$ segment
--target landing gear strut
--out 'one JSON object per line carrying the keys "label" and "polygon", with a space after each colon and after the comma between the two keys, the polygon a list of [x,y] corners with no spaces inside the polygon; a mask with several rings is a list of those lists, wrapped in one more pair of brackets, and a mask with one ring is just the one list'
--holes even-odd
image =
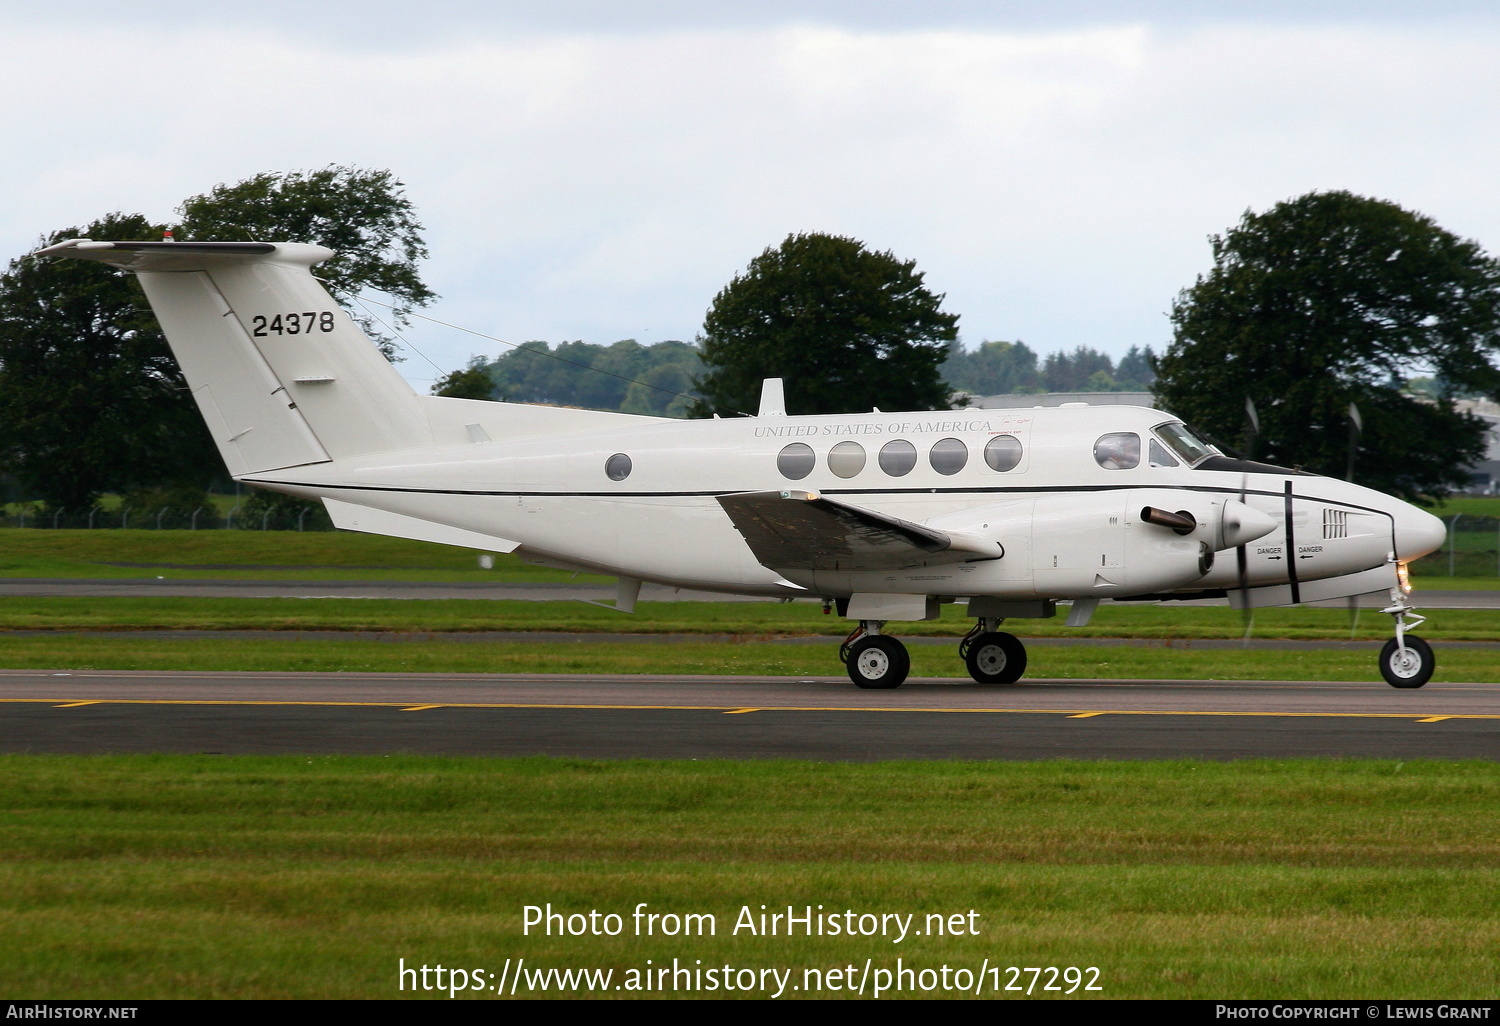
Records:
{"label": "landing gear strut", "polygon": [[1398,589],[1392,589],[1393,604],[1381,611],[1394,616],[1396,636],[1387,642],[1382,650],[1379,661],[1382,676],[1393,687],[1405,689],[1421,688],[1431,677],[1435,668],[1435,657],[1430,646],[1421,638],[1407,635],[1406,631],[1421,624],[1426,619],[1418,615],[1406,604],[1405,597]]}
{"label": "landing gear strut", "polygon": [[1024,644],[1013,635],[996,630],[1002,621],[997,617],[982,617],[959,644],[959,652],[972,678],[978,683],[1014,683],[1023,675],[1028,661]]}
{"label": "landing gear strut", "polygon": [[863,689],[894,689],[904,682],[910,671],[910,658],[906,648],[900,640],[880,633],[884,625],[883,621],[863,620],[842,645],[839,653],[854,684]]}

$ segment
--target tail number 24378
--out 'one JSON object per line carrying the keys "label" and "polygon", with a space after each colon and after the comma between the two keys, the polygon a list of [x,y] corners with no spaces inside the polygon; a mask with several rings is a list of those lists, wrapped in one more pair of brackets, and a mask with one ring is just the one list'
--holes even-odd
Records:
{"label": "tail number 24378", "polygon": [[269,318],[264,315],[256,315],[252,317],[252,335],[256,337],[265,337],[272,334],[281,335],[296,335],[316,331],[328,333],[334,331],[335,321],[333,313],[328,311],[310,312],[277,314]]}

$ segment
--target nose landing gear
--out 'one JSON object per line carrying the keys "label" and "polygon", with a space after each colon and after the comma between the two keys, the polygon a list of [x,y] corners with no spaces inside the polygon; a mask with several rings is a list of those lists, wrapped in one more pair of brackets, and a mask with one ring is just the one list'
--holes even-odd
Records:
{"label": "nose landing gear", "polygon": [[1435,657],[1430,646],[1421,637],[1407,636],[1406,631],[1425,622],[1425,617],[1419,616],[1406,604],[1404,595],[1394,588],[1392,592],[1393,604],[1381,611],[1394,616],[1396,636],[1386,643],[1380,654],[1379,665],[1383,678],[1393,687],[1405,689],[1419,688],[1429,681],[1435,669]]}

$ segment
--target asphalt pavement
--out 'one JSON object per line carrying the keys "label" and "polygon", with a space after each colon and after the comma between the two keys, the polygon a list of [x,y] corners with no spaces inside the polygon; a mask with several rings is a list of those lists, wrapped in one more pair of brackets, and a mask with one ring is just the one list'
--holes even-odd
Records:
{"label": "asphalt pavement", "polygon": [[407,674],[0,670],[0,752],[407,753],[546,755],[591,758],[800,758],[814,760],[1109,758],[1114,759],[1283,757],[1500,758],[1500,684],[1442,683],[1407,691],[1369,683],[1036,680],[1006,687],[921,677],[893,691],[860,691],[841,678],[449,674]]}

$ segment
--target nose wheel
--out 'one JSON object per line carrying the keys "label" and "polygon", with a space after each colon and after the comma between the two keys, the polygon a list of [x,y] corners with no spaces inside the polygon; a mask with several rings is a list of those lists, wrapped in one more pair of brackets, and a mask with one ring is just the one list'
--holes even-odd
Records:
{"label": "nose wheel", "polygon": [[1380,671],[1387,683],[1396,688],[1407,689],[1420,688],[1429,681],[1435,669],[1435,657],[1429,644],[1419,637],[1408,635],[1407,630],[1423,622],[1424,618],[1415,614],[1398,593],[1393,590],[1394,604],[1383,611],[1395,617],[1396,636],[1384,645],[1379,658]]}
{"label": "nose wheel", "polygon": [[1380,656],[1380,668],[1383,678],[1393,687],[1405,689],[1421,688],[1431,677],[1435,668],[1435,657],[1430,646],[1421,637],[1409,636],[1403,639],[1393,638],[1386,642]]}

